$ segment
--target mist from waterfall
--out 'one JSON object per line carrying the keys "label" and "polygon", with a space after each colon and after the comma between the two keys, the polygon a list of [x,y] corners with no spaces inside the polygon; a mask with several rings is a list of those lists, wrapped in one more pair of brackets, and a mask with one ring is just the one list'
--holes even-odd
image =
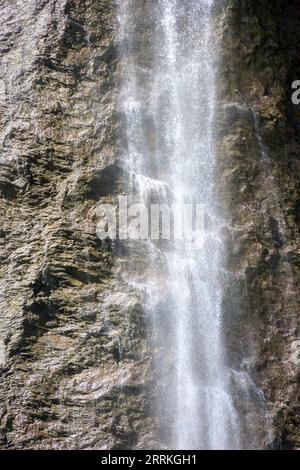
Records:
{"label": "mist from waterfall", "polygon": [[238,417],[229,392],[229,375],[226,366],[226,348],[222,340],[222,282],[224,258],[221,230],[222,224],[217,208],[216,150],[214,143],[214,125],[216,101],[216,80],[218,53],[214,47],[212,11],[214,0],[157,0],[149,3],[136,0],[118,0],[118,10],[121,60],[120,104],[126,126],[126,142],[123,158],[131,179],[132,192],[146,203],[156,201],[173,204],[202,203],[205,209],[205,230],[203,243],[200,247],[186,241],[162,242],[144,242],[144,251],[149,261],[146,283],[147,293],[146,306],[150,317],[157,388],[154,413],[159,421],[161,447],[179,449],[240,449]]}

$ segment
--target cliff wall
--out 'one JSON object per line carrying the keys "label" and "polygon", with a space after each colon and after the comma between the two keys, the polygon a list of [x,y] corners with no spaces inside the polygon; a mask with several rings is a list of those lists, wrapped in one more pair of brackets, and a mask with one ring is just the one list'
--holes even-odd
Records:
{"label": "cliff wall", "polygon": [[[221,51],[222,63],[220,74],[220,117],[219,140],[221,199],[226,201],[223,208],[228,215],[228,268],[232,277],[224,301],[227,337],[231,352],[229,362],[236,370],[248,372],[255,385],[263,391],[266,402],[250,409],[243,403],[240,407],[245,421],[257,437],[256,447],[285,448],[299,448],[299,376],[300,354],[299,329],[299,293],[300,241],[299,185],[300,173],[299,146],[299,107],[291,103],[292,83],[299,75],[300,15],[297,1],[240,1],[230,0],[217,12],[216,31]],[[254,388],[253,404],[257,401]]]}
{"label": "cliff wall", "polygon": [[[0,186],[1,198],[0,261],[1,285],[0,308],[0,392],[1,448],[69,449],[104,448],[114,449],[155,447],[155,425],[151,417],[152,383],[151,354],[146,332],[146,321],[141,300],[130,288],[126,274],[126,255],[108,245],[103,245],[96,235],[96,209],[99,201],[112,202],[126,184],[120,156],[123,129],[122,116],[118,110],[118,59],[115,33],[116,13],[114,2],[106,0],[1,0],[0,5],[1,38],[0,113]],[[300,352],[299,327],[299,241],[300,207],[299,184],[300,112],[290,101],[292,80],[300,79],[299,49],[300,39],[300,17],[296,0],[282,1],[227,0],[216,4],[216,43],[220,48],[222,60],[219,82],[219,110],[216,128],[219,152],[220,208],[227,220],[224,236],[228,246],[228,280],[224,304],[226,335],[229,346],[228,365],[239,374],[233,378],[233,392],[237,387],[236,380],[250,380],[251,406],[236,397],[242,421],[258,438],[251,445],[246,432],[244,447],[295,448],[300,446],[298,397]]]}

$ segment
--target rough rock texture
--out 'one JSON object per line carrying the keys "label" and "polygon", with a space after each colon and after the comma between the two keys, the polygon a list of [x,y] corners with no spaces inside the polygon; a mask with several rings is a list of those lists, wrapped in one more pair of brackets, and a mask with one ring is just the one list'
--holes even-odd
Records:
{"label": "rough rock texture", "polygon": [[142,311],[137,298],[126,291],[126,283],[118,274],[119,270],[109,246],[102,246],[96,235],[96,206],[99,200],[107,200],[117,192],[122,177],[118,162],[118,124],[120,120],[116,111],[116,45],[114,36],[115,18],[114,2],[105,0],[38,0],[6,1],[0,1],[1,40],[1,75],[0,79],[1,127],[0,207],[2,220],[0,234],[1,253],[0,350],[1,377],[0,392],[1,448],[124,448],[149,445],[144,440],[144,434],[149,439],[145,393],[148,358]]}
{"label": "rough rock texture", "polygon": [[[113,0],[0,0],[0,101],[1,111],[0,208],[2,220],[0,231],[0,392],[1,448],[63,449],[104,448],[114,449],[155,447],[154,424],[150,414],[152,382],[151,359],[141,298],[128,282],[129,267],[125,248],[101,244],[96,235],[96,209],[99,201],[110,202],[122,191],[126,180],[120,160],[122,117],[117,110],[117,47],[114,31],[116,9]],[[298,392],[300,356],[299,324],[299,241],[300,207],[299,182],[300,112],[290,101],[292,80],[300,79],[300,20],[297,0],[227,0],[216,4],[216,39],[222,51],[223,62],[219,82],[220,104],[218,125],[220,158],[220,198],[229,223],[223,232],[228,241],[228,287],[224,301],[227,341],[230,346],[228,363],[233,371],[233,392],[245,382],[252,402],[235,397],[242,421],[251,431],[245,435],[244,447],[300,448]]]}
{"label": "rough rock texture", "polygon": [[[292,82],[300,77],[300,18],[298,1],[242,1],[230,0],[217,9],[216,32],[223,62],[220,78],[220,116],[219,134],[221,199],[226,201],[225,208],[228,218],[227,236],[228,242],[228,268],[231,278],[224,301],[227,337],[230,348],[229,365],[239,372],[237,380],[248,380],[252,383],[254,407],[248,408],[245,403],[239,404],[242,419],[251,431],[244,443],[245,447],[300,448],[299,411],[300,338],[299,334],[300,280],[300,159],[299,108],[291,103]],[[260,389],[264,395],[264,401],[260,395]]]}

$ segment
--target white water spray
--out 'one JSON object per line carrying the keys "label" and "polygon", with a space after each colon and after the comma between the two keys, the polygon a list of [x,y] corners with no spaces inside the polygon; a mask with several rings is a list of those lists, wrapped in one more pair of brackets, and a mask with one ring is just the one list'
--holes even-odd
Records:
{"label": "white water spray", "polygon": [[121,106],[126,118],[127,146],[124,156],[125,164],[132,178],[132,189],[145,201],[155,193],[165,202],[168,188],[175,204],[190,202],[203,204],[205,208],[206,227],[204,245],[196,248],[187,242],[174,242],[167,245],[148,242],[144,247],[150,257],[149,274],[147,279],[148,299],[147,306],[152,318],[152,331],[155,354],[157,393],[155,412],[159,420],[162,446],[177,449],[235,449],[240,447],[238,418],[229,392],[228,375],[225,365],[225,350],[222,340],[222,274],[223,249],[220,218],[216,208],[216,151],[214,143],[215,94],[217,53],[214,49],[212,33],[212,14],[213,0],[157,0],[153,2],[140,2],[136,0],[118,0],[118,7],[122,61],[121,82]]}

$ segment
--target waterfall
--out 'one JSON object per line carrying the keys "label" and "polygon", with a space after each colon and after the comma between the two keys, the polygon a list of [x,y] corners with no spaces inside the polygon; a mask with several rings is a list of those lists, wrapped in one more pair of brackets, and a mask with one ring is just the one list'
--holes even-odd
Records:
{"label": "waterfall", "polygon": [[179,449],[235,449],[240,447],[238,416],[230,394],[229,373],[226,364],[226,347],[222,340],[222,278],[224,274],[224,247],[222,241],[222,219],[218,211],[214,124],[216,108],[216,79],[218,56],[212,35],[214,0],[156,0],[152,2],[140,2],[136,0],[117,0],[121,62],[120,103],[126,127],[126,143],[123,150],[123,159],[131,181],[132,192],[144,202],[158,201],[179,206],[186,203],[203,204],[205,227],[202,244],[196,246],[188,241],[176,240],[168,243],[145,241],[143,247],[148,260],[148,272],[145,282],[147,290],[146,308],[151,318],[151,335],[155,362],[156,400],[153,412],[159,422],[161,447]]}

